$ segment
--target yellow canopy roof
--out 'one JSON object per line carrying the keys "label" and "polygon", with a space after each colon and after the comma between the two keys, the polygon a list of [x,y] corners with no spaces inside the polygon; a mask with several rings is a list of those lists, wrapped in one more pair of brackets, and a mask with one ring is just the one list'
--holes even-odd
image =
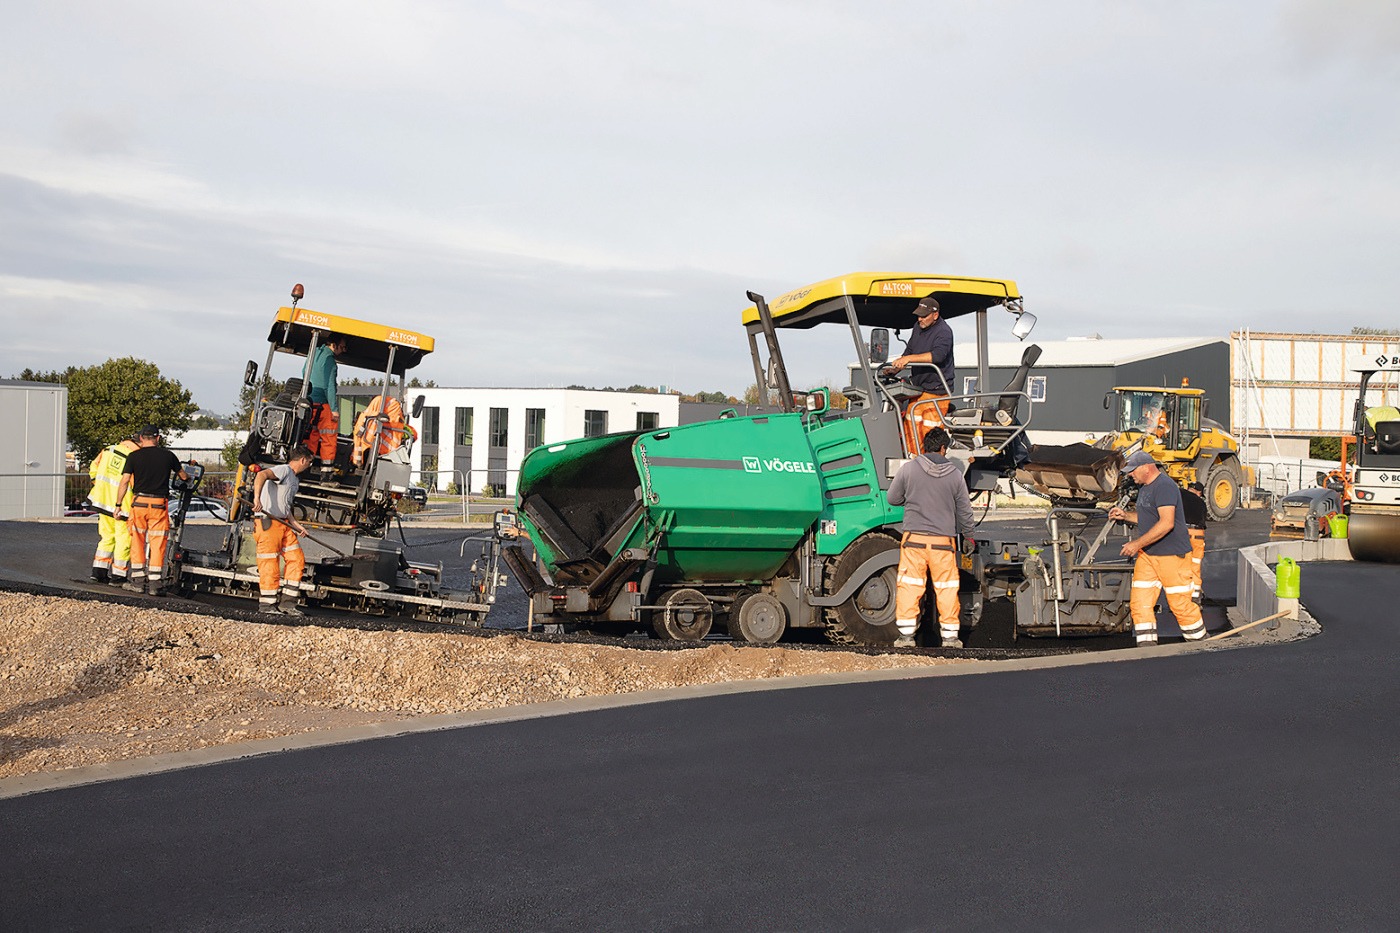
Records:
{"label": "yellow canopy roof", "polygon": [[[782,294],[768,302],[776,326],[806,328],[822,322],[845,319],[844,298],[850,295],[856,307],[857,319],[862,325],[907,328],[913,326],[912,313],[919,300],[931,294],[938,298],[942,317],[953,318],[1021,298],[1014,281],[907,272],[857,272],[827,280]],[[758,308],[752,304],[741,314],[745,326],[759,326]]]}
{"label": "yellow canopy roof", "polygon": [[324,343],[331,332],[347,338],[347,351],[338,358],[341,364],[383,373],[387,367],[390,347],[394,348],[393,374],[399,375],[416,366],[436,345],[433,337],[400,328],[300,308],[282,307],[278,311],[268,338],[282,352],[305,357],[314,331],[321,331],[318,344]]}

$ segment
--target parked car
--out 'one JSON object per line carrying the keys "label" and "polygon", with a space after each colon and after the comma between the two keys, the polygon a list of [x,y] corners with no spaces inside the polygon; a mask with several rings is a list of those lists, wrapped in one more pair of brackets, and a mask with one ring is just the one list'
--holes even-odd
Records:
{"label": "parked car", "polygon": [[[225,503],[219,500],[206,497],[196,497],[191,500],[185,519],[211,518],[227,521],[229,516]],[[169,508],[172,519],[180,515],[180,501],[173,498],[169,502]]]}
{"label": "parked car", "polygon": [[421,506],[426,507],[428,500],[428,490],[420,486],[410,486],[407,491],[407,497],[417,503]]}
{"label": "parked car", "polygon": [[91,517],[101,514],[87,503],[83,502],[70,504],[64,508],[63,517]]}

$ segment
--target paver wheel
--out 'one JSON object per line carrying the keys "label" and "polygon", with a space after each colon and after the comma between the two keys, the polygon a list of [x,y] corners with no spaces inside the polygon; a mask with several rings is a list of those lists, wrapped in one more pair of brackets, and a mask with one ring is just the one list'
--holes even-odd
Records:
{"label": "paver wheel", "polygon": [[731,607],[728,625],[729,634],[736,641],[759,645],[771,645],[779,641],[787,626],[787,613],[781,602],[774,596],[767,593],[751,592],[740,596]]}
{"label": "paver wheel", "polygon": [[651,611],[653,629],[658,638],[679,641],[700,641],[709,633],[713,620],[713,609],[709,600],[703,593],[691,588],[677,588],[664,593],[659,601],[662,608]]}
{"label": "paver wheel", "polygon": [[1205,494],[1204,498],[1209,519],[1218,522],[1228,520],[1234,513],[1238,505],[1239,497],[1239,481],[1234,464],[1227,462],[1217,464],[1208,471],[1204,484]]}
{"label": "paver wheel", "polygon": [[[897,560],[866,577],[843,604],[826,609],[827,638],[835,644],[881,646],[891,646],[899,634],[895,624],[895,608],[897,569]],[[866,561],[880,554],[900,549],[897,539],[881,534],[871,534],[858,539],[828,566],[826,592],[833,593],[841,589]]]}

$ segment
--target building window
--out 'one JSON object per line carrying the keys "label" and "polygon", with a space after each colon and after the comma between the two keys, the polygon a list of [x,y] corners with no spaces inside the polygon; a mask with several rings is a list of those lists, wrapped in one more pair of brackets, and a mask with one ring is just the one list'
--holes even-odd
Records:
{"label": "building window", "polygon": [[1032,402],[1043,403],[1046,399],[1046,376],[1031,376],[1029,380],[1027,387],[1029,397]]}
{"label": "building window", "polygon": [[659,415],[655,412],[646,412],[640,411],[636,413],[636,429],[639,431],[646,431],[655,430],[658,425]]}
{"label": "building window", "polygon": [[422,411],[422,443],[426,445],[435,445],[439,443],[439,407],[425,407]]}
{"label": "building window", "polygon": [[439,460],[436,454],[423,454],[422,459],[422,469],[420,473],[420,484],[427,489],[436,491],[438,487],[438,472]]}
{"label": "building window", "polygon": [[978,390],[978,377],[974,376],[965,376],[963,379],[963,387],[962,394],[968,396],[976,394]]}
{"label": "building window", "polygon": [[608,412],[601,410],[585,410],[584,417],[584,437],[594,437],[608,434]]}
{"label": "building window", "polygon": [[530,451],[544,443],[545,409],[527,408],[525,412],[525,448]]}
{"label": "building window", "polygon": [[472,442],[474,409],[470,408],[455,408],[454,443],[458,446],[471,446]]}
{"label": "building window", "polygon": [[490,413],[490,447],[506,447],[508,440],[508,409],[502,408],[491,408]]}

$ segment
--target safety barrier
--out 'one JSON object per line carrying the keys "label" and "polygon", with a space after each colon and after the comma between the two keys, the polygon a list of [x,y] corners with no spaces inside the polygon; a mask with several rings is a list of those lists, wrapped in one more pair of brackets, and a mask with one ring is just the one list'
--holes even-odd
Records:
{"label": "safety barrier", "polygon": [[[1293,619],[1312,621],[1297,599],[1278,597],[1277,573],[1270,567],[1286,556],[1300,563],[1319,561],[1351,561],[1348,539],[1325,538],[1315,541],[1298,540],[1272,542],[1242,549],[1237,566],[1237,590],[1236,605],[1230,612],[1232,624],[1239,626],[1282,612]],[[1278,622],[1265,626],[1271,630],[1277,628]],[[1302,585],[1306,591],[1306,578]]]}

